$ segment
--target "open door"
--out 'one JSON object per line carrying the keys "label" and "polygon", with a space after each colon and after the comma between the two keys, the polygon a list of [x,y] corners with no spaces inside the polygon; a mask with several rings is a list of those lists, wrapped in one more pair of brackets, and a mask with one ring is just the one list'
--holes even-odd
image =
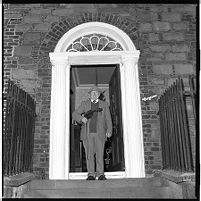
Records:
{"label": "open door", "polygon": [[111,138],[112,150],[110,168],[111,171],[123,171],[125,170],[124,151],[123,135],[122,120],[122,111],[121,96],[120,77],[120,68],[118,64],[114,71],[109,82],[109,86],[110,106],[110,110],[112,118],[113,126],[113,134]]}
{"label": "open door", "polygon": [[[120,70],[119,65],[114,65],[113,63],[112,67],[112,71],[108,79],[109,89],[109,97],[108,97],[110,104],[110,109],[113,125],[113,134],[111,138],[108,138],[105,144],[104,157],[104,172],[125,171],[124,152],[123,136],[122,119],[122,112],[121,95],[120,74]],[[70,139],[70,172],[87,172],[86,162],[86,158],[84,149],[82,141],[80,141],[80,130],[81,128],[79,124],[75,125],[71,124]],[[71,114],[75,107],[75,98],[76,90],[74,87],[74,94],[71,94],[71,100],[70,98],[71,106]],[[100,96],[99,98],[104,101],[105,100],[104,93],[102,99]],[[108,64],[107,66],[102,68],[102,71],[107,68],[108,68]],[[72,74],[71,76],[71,83],[72,81]],[[73,86],[73,84],[70,85]]]}

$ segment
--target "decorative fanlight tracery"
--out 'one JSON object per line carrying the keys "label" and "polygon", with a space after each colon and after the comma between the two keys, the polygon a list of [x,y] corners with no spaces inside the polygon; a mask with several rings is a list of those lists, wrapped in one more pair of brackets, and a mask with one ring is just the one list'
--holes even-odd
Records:
{"label": "decorative fanlight tracery", "polygon": [[119,43],[110,37],[105,35],[97,34],[90,34],[88,35],[87,35],[80,37],[73,42],[67,49],[66,51],[69,52],[76,52],[93,51],[122,51],[123,49]]}

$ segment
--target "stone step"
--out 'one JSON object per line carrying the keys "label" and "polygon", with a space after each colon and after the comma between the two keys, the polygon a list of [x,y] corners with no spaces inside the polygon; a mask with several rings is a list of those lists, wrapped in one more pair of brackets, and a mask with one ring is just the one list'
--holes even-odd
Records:
{"label": "stone step", "polygon": [[122,186],[121,188],[112,188],[112,187],[107,189],[103,188],[98,189],[94,188],[86,188],[88,187],[78,189],[78,188],[74,189],[74,188],[70,189],[70,188],[66,189],[42,190],[32,190],[24,194],[23,198],[156,198],[174,198],[169,187],[152,187],[154,186],[146,187],[126,187]]}
{"label": "stone step", "polygon": [[30,189],[35,190],[43,190],[62,189],[84,188],[97,189],[101,189],[105,190],[106,189],[111,188],[132,187],[147,187],[151,186],[156,187],[162,187],[168,186],[167,182],[166,182],[159,177],[152,177],[148,178],[134,178],[114,179],[110,179],[99,181],[101,180],[91,180],[85,181],[87,180],[32,180],[30,184]]}
{"label": "stone step", "polygon": [[113,179],[109,179],[100,181],[98,180],[37,180],[32,180],[29,186],[30,190],[24,194],[23,198],[85,198],[144,198],[173,198],[173,195],[169,186],[167,182],[160,177],[150,177],[148,178],[135,178]]}

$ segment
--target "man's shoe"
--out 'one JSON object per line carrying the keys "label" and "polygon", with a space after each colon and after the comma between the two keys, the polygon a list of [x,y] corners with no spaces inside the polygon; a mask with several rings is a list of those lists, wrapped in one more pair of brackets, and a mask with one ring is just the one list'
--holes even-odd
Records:
{"label": "man's shoe", "polygon": [[103,175],[102,175],[98,177],[98,180],[106,180],[106,177]]}
{"label": "man's shoe", "polygon": [[95,180],[95,177],[91,176],[88,176],[86,180]]}

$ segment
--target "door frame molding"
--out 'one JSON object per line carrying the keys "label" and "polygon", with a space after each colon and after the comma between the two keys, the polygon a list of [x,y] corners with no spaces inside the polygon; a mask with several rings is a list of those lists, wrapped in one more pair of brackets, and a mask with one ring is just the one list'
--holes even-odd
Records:
{"label": "door frame molding", "polygon": [[[70,165],[69,167],[70,151],[69,147],[70,127],[69,117],[70,105],[70,71],[71,65],[119,64],[120,68],[122,104],[122,116],[124,148],[125,172],[118,173],[116,176],[124,175],[124,177],[129,178],[145,177],[144,156],[144,151],[142,127],[141,108],[138,69],[138,62],[140,51],[136,50],[130,38],[121,30],[109,24],[97,22],[92,22],[79,25],[68,32],[62,38],[58,43],[54,52],[49,54],[52,65],[52,77],[51,100],[50,131],[50,148],[49,171],[49,179],[73,179],[73,173],[69,173]],[[118,38],[118,42],[126,49],[123,51],[102,51],[80,52],[63,52],[68,45],[74,40],[71,34],[82,33],[80,30],[94,31],[97,27],[103,32],[113,38]],[[106,173],[107,176],[114,175],[114,173]]]}

